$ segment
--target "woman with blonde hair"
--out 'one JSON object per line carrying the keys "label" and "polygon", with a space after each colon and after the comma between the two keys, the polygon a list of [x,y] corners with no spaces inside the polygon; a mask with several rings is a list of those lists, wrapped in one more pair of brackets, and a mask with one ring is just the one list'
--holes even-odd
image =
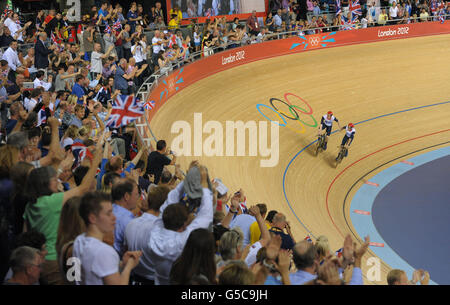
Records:
{"label": "woman with blonde hair", "polygon": [[58,108],[55,113],[56,117],[62,120],[63,127],[65,126],[69,126],[71,122],[74,115],[74,109],[77,103],[78,97],[73,94],[69,96],[65,102],[61,102]]}
{"label": "woman with blonde hair", "polygon": [[87,125],[85,125],[78,129],[78,139],[82,140],[83,142],[89,139],[91,134],[91,126]]}
{"label": "woman with blonde hair", "polygon": [[62,148],[67,148],[65,147],[70,146],[73,144],[74,140],[75,139],[79,137],[78,129],[77,126],[73,125],[70,125],[65,132],[60,142]]}
{"label": "woman with blonde hair", "polygon": [[322,235],[318,237],[315,244],[317,251],[318,257],[319,255],[319,260],[320,264],[322,264],[325,258],[331,254],[331,252],[329,244],[328,239],[326,236]]}

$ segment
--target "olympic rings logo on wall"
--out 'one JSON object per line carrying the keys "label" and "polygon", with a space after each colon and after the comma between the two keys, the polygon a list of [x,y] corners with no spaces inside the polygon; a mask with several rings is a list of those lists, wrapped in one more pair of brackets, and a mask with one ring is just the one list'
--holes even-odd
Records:
{"label": "olympic rings logo on wall", "polygon": [[[264,104],[257,104],[256,107],[259,113],[268,120],[277,124],[282,127],[286,127],[298,133],[303,134],[306,130],[305,125],[313,128],[319,126],[316,120],[313,116],[313,110],[307,101],[296,95],[292,93],[284,93],[284,100],[276,98],[272,98],[269,100],[272,107]],[[277,121],[272,120],[261,111],[261,107],[266,108],[271,110],[269,111],[275,112],[278,116],[283,122],[282,124]],[[301,101],[308,109],[304,109],[300,106],[294,105],[290,102],[289,97],[294,97]],[[314,123],[310,124],[300,119],[299,112],[310,117]],[[301,129],[290,127],[286,119],[292,121],[296,121],[300,125]],[[285,111],[278,109],[282,107],[288,107],[289,113]]]}
{"label": "olympic rings logo on wall", "polygon": [[311,45],[312,46],[317,46],[319,43],[319,37],[311,37],[310,39],[309,37],[309,42]]}

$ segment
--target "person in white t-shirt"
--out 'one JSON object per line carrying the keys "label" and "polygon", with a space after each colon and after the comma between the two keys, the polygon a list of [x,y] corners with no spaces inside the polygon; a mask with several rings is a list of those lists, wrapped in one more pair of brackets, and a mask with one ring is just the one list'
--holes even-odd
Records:
{"label": "person in white t-shirt", "polygon": [[13,17],[11,22],[8,22],[8,27],[11,33],[11,36],[15,39],[21,42],[25,42],[23,40],[23,34],[32,23],[31,21],[27,22],[24,26],[25,27],[21,27],[18,14],[14,12]]}
{"label": "person in white t-shirt", "polygon": [[42,93],[42,89],[38,89],[36,88],[32,90],[30,94],[30,98],[24,100],[24,108],[28,111],[26,112],[31,112],[34,108],[38,102]]}
{"label": "person in white t-shirt", "polygon": [[53,77],[51,74],[48,76],[48,80],[46,83],[44,80],[45,73],[43,70],[39,70],[36,74],[36,77],[34,81],[33,80],[34,88],[42,87],[47,91],[51,88],[53,79]]}
{"label": "person in white t-shirt", "polygon": [[77,284],[88,285],[128,285],[131,270],[135,268],[139,262],[142,251],[128,252],[124,253],[122,263],[115,249],[102,241],[106,234],[113,232],[115,225],[115,218],[110,197],[104,193],[96,191],[88,193],[82,197],[79,212],[81,217],[85,223],[87,231],[76,238],[73,247],[73,256],[78,259],[81,269],[81,273],[78,277],[75,271],[75,280]]}
{"label": "person in white t-shirt", "polygon": [[263,27],[259,33],[258,34],[256,39],[258,43],[265,41],[266,41],[267,37],[266,38],[267,28]]}
{"label": "person in white t-shirt", "polygon": [[392,4],[392,5],[389,10],[389,14],[390,20],[396,20],[398,15],[399,8],[398,8],[396,3],[395,0]]}
{"label": "person in white t-shirt", "polygon": [[91,67],[90,72],[94,74],[92,78],[96,78],[98,74],[101,74],[102,72],[103,67],[102,60],[109,57],[110,54],[114,48],[114,45],[110,45],[108,49],[105,54],[101,53],[101,46],[98,42],[94,44],[94,49],[91,55]]}
{"label": "person in white t-shirt", "polygon": [[152,39],[152,48],[153,52],[152,57],[153,64],[156,66],[158,66],[158,61],[159,53],[162,49],[164,52],[164,43],[168,42],[161,37],[161,32],[158,30],[156,30]]}

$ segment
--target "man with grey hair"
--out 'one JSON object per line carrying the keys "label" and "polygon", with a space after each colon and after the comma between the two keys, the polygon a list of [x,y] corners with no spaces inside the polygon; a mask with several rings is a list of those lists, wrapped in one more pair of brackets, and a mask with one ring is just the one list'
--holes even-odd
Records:
{"label": "man with grey hair", "polygon": [[19,159],[24,160],[28,154],[28,135],[26,131],[21,131],[17,132],[14,132],[9,135],[7,141],[7,145],[13,146],[19,149]]}
{"label": "man with grey hair", "polygon": [[50,55],[56,47],[56,44],[52,44],[48,49],[45,45],[45,43],[48,37],[46,33],[42,32],[39,36],[39,40],[38,38],[35,45],[35,68],[38,69],[45,69],[49,66],[48,55]]}
{"label": "man with grey hair", "polygon": [[13,277],[3,284],[6,285],[31,285],[38,282],[40,276],[41,270],[42,258],[40,254],[40,250],[30,247],[26,246],[22,246],[14,250],[10,258],[10,265],[13,272]]}

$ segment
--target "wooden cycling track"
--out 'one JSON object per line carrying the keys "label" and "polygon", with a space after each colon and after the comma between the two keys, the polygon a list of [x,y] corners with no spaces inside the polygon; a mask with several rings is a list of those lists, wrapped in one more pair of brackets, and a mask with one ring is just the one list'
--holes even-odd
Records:
{"label": "wooden cycling track", "polygon": [[[262,168],[259,164],[261,157],[182,157],[178,160],[184,170],[192,160],[196,159],[208,166],[211,177],[220,177],[233,193],[242,186],[248,199],[248,205],[265,202],[270,210],[275,209],[284,213],[289,221],[297,241],[301,240],[307,235],[328,237],[332,251],[341,248],[344,235],[349,233],[360,242],[362,237],[357,236],[350,220],[350,200],[344,207],[344,199],[353,184],[358,183],[349,193],[349,200],[363,182],[358,180],[363,174],[397,157],[450,140],[450,103],[443,103],[450,100],[450,35],[433,36],[380,42],[339,47],[305,52],[258,61],[224,71],[204,79],[186,88],[171,98],[150,121],[153,132],[160,139],[165,139],[169,145],[176,134],[171,133],[171,123],[182,119],[193,124],[194,113],[202,113],[203,125],[207,121],[213,120],[221,122],[225,128],[225,121],[268,121],[257,110],[256,105],[260,103],[270,106],[270,98],[284,99],[285,93],[292,93],[306,100],[312,108],[314,118],[319,121],[321,116],[329,110],[333,111],[342,124],[363,122],[356,125],[357,134],[347,157],[336,169],[332,165],[344,132],[331,134],[327,151],[315,157],[313,152],[314,144],[307,146],[316,140],[316,128],[306,126],[306,132],[302,134],[285,127],[279,128],[280,154],[278,166]],[[365,283],[385,284],[387,271],[396,267],[381,263],[381,282],[369,282],[365,276]],[[291,95],[289,101],[307,111],[307,106]],[[262,107],[262,111],[271,119],[277,120],[277,115]],[[300,118],[308,124],[313,124],[312,118],[299,112]],[[280,102],[275,101],[275,105],[289,116],[293,116]],[[365,178],[371,177],[392,164],[388,164],[377,169]],[[288,126],[301,128],[297,121],[287,120]],[[370,248],[364,259],[374,255]],[[418,109],[424,105],[441,104]],[[366,268],[363,260],[363,275]]]}

